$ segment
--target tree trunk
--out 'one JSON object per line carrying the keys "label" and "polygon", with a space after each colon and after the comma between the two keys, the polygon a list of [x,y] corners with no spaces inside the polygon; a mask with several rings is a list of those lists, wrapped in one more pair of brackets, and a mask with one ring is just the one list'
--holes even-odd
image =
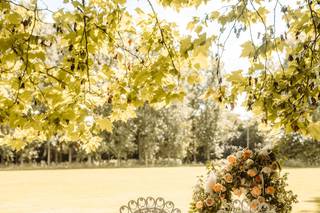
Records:
{"label": "tree trunk", "polygon": [[92,164],[92,154],[91,153],[89,154],[88,155],[87,163],[90,165]]}
{"label": "tree trunk", "polygon": [[144,158],[145,162],[145,165],[147,168],[148,164],[148,154],[146,149],[144,153],[145,155],[145,160]]}
{"label": "tree trunk", "polygon": [[50,165],[51,163],[51,144],[50,140],[48,141],[47,142],[47,165]]}
{"label": "tree trunk", "polygon": [[20,165],[23,165],[24,163],[23,153],[21,152],[19,157]]}
{"label": "tree trunk", "polygon": [[197,151],[196,148],[195,141],[193,145],[194,146],[193,149],[193,162],[196,163],[197,162],[196,155],[197,154],[196,151]]}
{"label": "tree trunk", "polygon": [[58,153],[59,155],[58,149],[55,149],[55,153],[54,158],[55,158],[55,162],[57,165],[59,161],[58,157]]}
{"label": "tree trunk", "polygon": [[4,164],[4,155],[2,153],[0,156],[0,164]]}
{"label": "tree trunk", "polygon": [[80,162],[80,158],[79,153],[77,153],[76,158],[76,163],[79,163]]}
{"label": "tree trunk", "polygon": [[120,167],[121,165],[121,152],[118,152],[117,157],[117,166]]}
{"label": "tree trunk", "polygon": [[143,151],[143,145],[140,138],[140,133],[138,129],[137,135],[138,149],[138,155],[139,161],[141,164],[144,160]]}
{"label": "tree trunk", "polygon": [[69,147],[68,154],[68,161],[70,165],[72,162],[72,154],[73,152],[71,144]]}
{"label": "tree trunk", "polygon": [[208,143],[206,150],[206,160],[209,161],[210,159],[210,152],[209,145]]}

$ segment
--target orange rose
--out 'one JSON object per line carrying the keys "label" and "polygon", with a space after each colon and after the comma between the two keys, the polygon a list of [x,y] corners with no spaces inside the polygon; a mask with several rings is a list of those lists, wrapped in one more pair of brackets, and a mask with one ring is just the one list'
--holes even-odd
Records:
{"label": "orange rose", "polygon": [[222,184],[218,183],[217,183],[215,184],[214,184],[212,188],[214,192],[221,192],[225,190],[225,188]]}
{"label": "orange rose", "polygon": [[256,200],[253,200],[250,204],[251,209],[253,210],[257,209],[259,205],[259,201],[255,199]]}
{"label": "orange rose", "polygon": [[233,179],[233,176],[229,173],[227,173],[224,177],[225,181],[228,183],[232,183]]}
{"label": "orange rose", "polygon": [[237,158],[233,155],[229,155],[227,158],[228,161],[230,165],[235,165],[237,162]]}
{"label": "orange rose", "polygon": [[272,186],[268,186],[266,189],[266,193],[272,195],[275,193],[275,188]]}
{"label": "orange rose", "polygon": [[257,175],[257,170],[255,169],[249,169],[247,172],[247,174],[251,177],[253,177]]}
{"label": "orange rose", "polygon": [[260,176],[256,176],[255,179],[255,180],[257,183],[261,183],[261,177]]}
{"label": "orange rose", "polygon": [[257,197],[261,195],[261,191],[260,187],[256,186],[254,186],[251,190],[251,192],[252,196]]}
{"label": "orange rose", "polygon": [[206,205],[209,206],[213,206],[214,202],[215,201],[211,198],[207,198],[205,201]]}
{"label": "orange rose", "polygon": [[203,202],[202,201],[198,201],[196,204],[196,208],[198,209],[202,209],[203,207]]}
{"label": "orange rose", "polygon": [[242,155],[242,156],[245,160],[250,158],[251,157],[252,157],[253,152],[251,150],[248,149],[244,150],[243,154]]}

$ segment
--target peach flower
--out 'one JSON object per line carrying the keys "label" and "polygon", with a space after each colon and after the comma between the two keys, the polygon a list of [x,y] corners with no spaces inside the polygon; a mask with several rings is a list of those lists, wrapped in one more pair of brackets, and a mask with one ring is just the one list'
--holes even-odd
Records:
{"label": "peach flower", "polygon": [[255,169],[249,169],[247,172],[247,174],[251,177],[253,177],[257,175],[257,170]]}
{"label": "peach flower", "polygon": [[261,191],[260,187],[256,186],[254,186],[251,190],[251,192],[252,196],[257,197],[261,195]]}
{"label": "peach flower", "polygon": [[253,210],[257,209],[259,205],[259,201],[256,199],[254,200],[250,203],[251,210],[252,209]]}
{"label": "peach flower", "polygon": [[198,201],[196,204],[196,208],[198,209],[202,209],[203,207],[203,202],[202,201]]}
{"label": "peach flower", "polygon": [[233,179],[233,176],[229,173],[227,173],[224,177],[225,181],[228,183],[232,183]]}
{"label": "peach flower", "polygon": [[237,158],[233,155],[229,155],[227,158],[228,161],[230,165],[235,165],[237,162]]}
{"label": "peach flower", "polygon": [[266,193],[272,195],[275,193],[275,188],[272,186],[268,186],[266,189]]}
{"label": "peach flower", "polygon": [[225,196],[226,195],[222,194],[219,196],[221,201],[224,201],[225,200]]}
{"label": "peach flower", "polygon": [[237,188],[233,188],[233,192],[236,196],[240,197],[242,193],[242,191],[241,190]]}
{"label": "peach flower", "polygon": [[213,206],[214,202],[215,201],[211,198],[207,198],[205,201],[206,205],[210,207],[211,206]]}
{"label": "peach flower", "polygon": [[218,183],[214,184],[212,189],[213,189],[214,192],[221,192],[225,190],[225,188],[222,184]]}
{"label": "peach flower", "polygon": [[243,158],[246,159],[250,159],[248,158],[252,157],[253,152],[251,150],[248,149],[244,150],[244,151],[242,155]]}

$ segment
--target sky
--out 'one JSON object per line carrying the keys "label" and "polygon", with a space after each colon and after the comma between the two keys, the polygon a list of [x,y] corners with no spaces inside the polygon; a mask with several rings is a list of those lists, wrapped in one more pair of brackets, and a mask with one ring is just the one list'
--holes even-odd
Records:
{"label": "sky", "polygon": [[[177,12],[170,8],[164,8],[156,4],[156,0],[151,0],[156,11],[160,19],[164,19],[169,22],[176,22],[182,34],[188,34],[188,30],[187,32],[186,29],[187,24],[191,21],[194,16],[203,16],[203,14],[207,13],[215,9],[221,8],[222,4],[215,0],[210,2],[206,5],[200,5],[197,9],[193,8],[188,8],[182,9],[178,12]],[[237,70],[241,69],[246,70],[250,64],[248,62],[240,57],[242,49],[241,48],[241,44],[246,41],[244,36],[240,36],[240,38],[235,38],[235,36],[231,36],[226,45],[224,54],[223,58],[224,66],[224,72],[227,73]],[[63,0],[38,0],[42,7],[47,7],[51,10],[55,11],[63,7],[68,8],[69,5],[63,4]],[[134,9],[138,7],[142,8],[145,12],[151,12],[151,10],[147,0],[128,0],[127,7],[129,11],[134,11]],[[239,118],[243,120],[249,120],[253,115],[240,105],[244,101],[244,96],[240,97],[238,103],[234,109],[233,112],[239,115]],[[207,32],[209,34],[218,30],[216,26],[213,25],[208,27]]]}

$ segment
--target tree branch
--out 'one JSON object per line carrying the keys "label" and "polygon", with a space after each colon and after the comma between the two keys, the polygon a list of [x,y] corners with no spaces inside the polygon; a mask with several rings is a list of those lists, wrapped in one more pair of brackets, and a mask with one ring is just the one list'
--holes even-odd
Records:
{"label": "tree branch", "polygon": [[[83,18],[84,27],[83,31],[85,40],[85,45],[86,57],[85,61],[86,67],[86,72],[89,85],[89,93],[91,89],[90,75],[89,70],[89,57],[88,44],[87,27],[87,17],[84,13],[85,12],[81,12],[83,13]],[[85,6],[85,0],[82,0],[82,4],[84,8]]]}
{"label": "tree branch", "polygon": [[149,5],[150,5],[151,8],[156,20],[156,23],[159,29],[161,36],[162,41],[164,45],[167,50],[168,53],[171,60],[171,63],[174,69],[178,74],[179,72],[176,67],[174,63],[173,57],[174,59],[174,57],[170,49],[165,40],[163,30],[161,27],[160,23],[155,10],[151,2],[149,1],[151,0],[147,0]]}

